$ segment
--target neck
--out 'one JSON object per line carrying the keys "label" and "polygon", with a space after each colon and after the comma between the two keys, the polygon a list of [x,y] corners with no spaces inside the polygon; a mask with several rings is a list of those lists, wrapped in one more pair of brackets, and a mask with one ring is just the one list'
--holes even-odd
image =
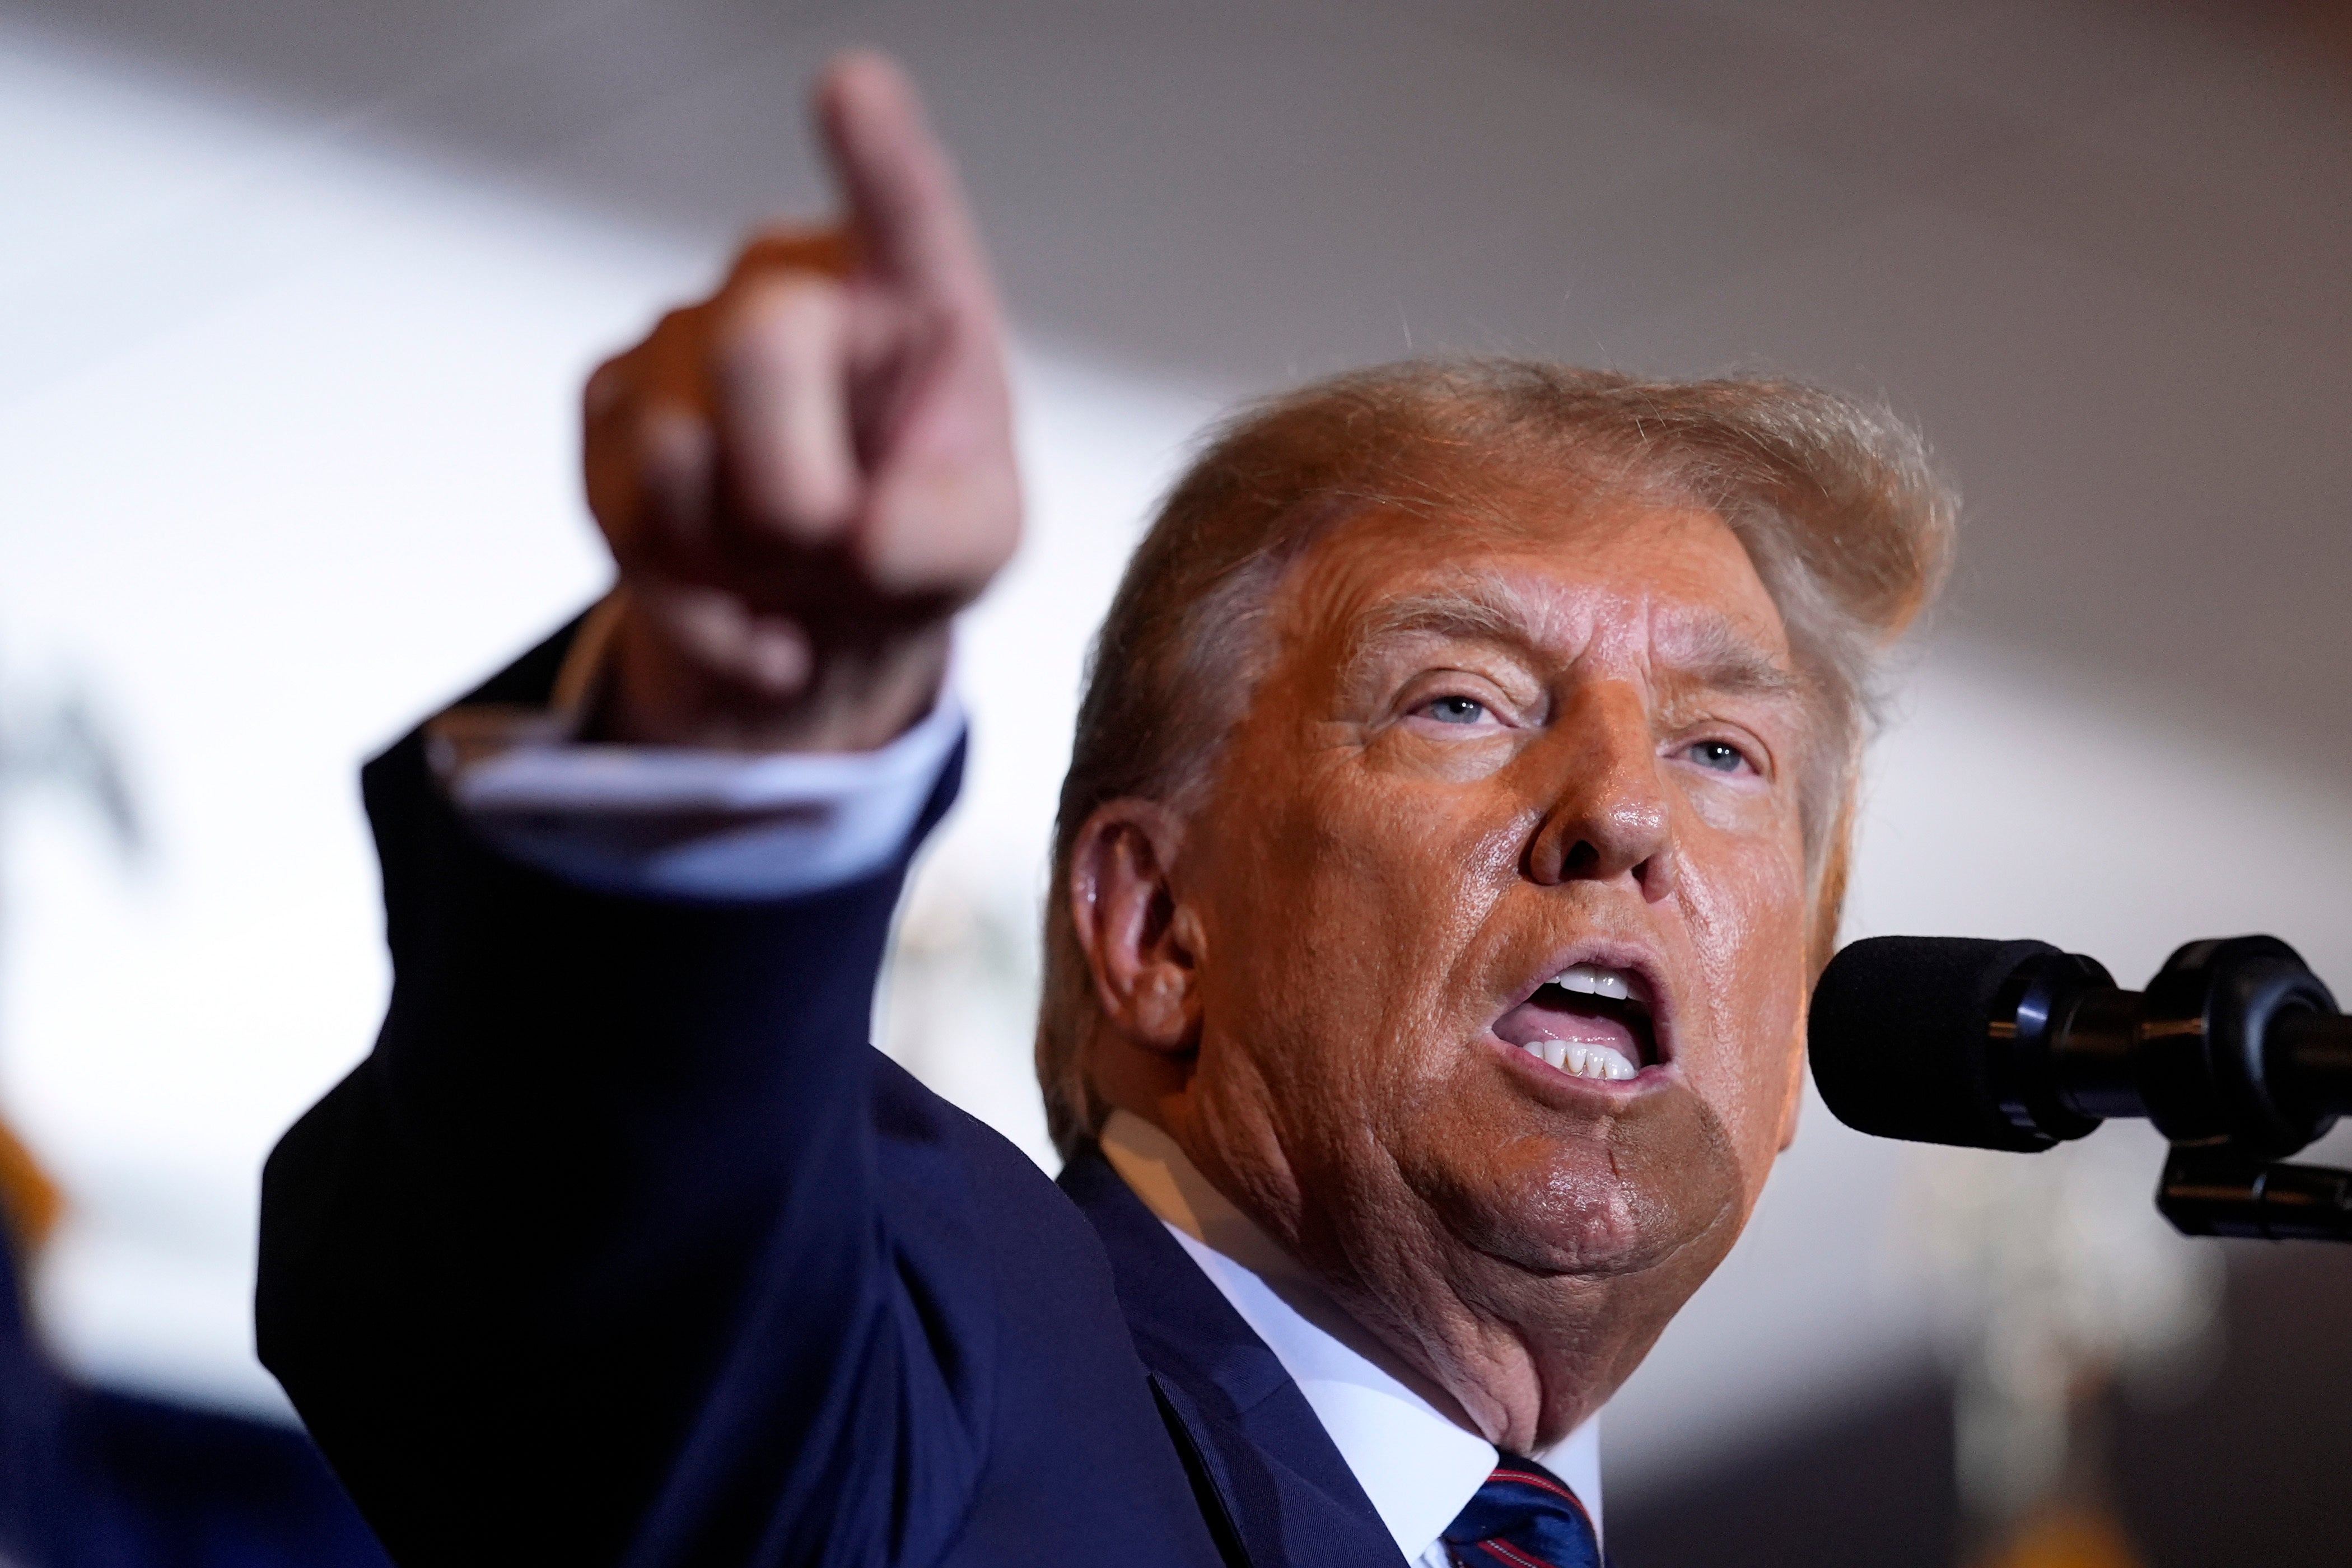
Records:
{"label": "neck", "polygon": [[1305,1267],[1207,1179],[1171,1135],[1138,1114],[1115,1110],[1098,1135],[1104,1157],[1158,1218],[1255,1273],[1295,1311],[1413,1392],[1465,1431],[1486,1435],[1452,1394],[1342,1308]]}

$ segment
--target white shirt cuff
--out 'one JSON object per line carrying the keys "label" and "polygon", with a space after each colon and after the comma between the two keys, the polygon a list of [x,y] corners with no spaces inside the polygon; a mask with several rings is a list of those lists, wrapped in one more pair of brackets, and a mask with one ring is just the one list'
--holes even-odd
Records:
{"label": "white shirt cuff", "polygon": [[781,899],[842,886],[878,870],[902,852],[966,725],[950,683],[924,719],[877,752],[859,753],[744,753],[692,749],[583,743],[574,740],[608,656],[618,601],[610,597],[591,613],[576,638],[547,709],[475,705],[452,709],[428,724],[428,754],[445,789],[476,831],[505,853],[580,885],[608,891],[730,901]]}

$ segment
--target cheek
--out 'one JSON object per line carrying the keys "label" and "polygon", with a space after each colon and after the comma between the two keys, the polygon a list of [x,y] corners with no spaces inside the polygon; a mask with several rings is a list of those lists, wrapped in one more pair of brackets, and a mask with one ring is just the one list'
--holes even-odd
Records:
{"label": "cheek", "polygon": [[1681,889],[1699,982],[1705,1034],[1691,1042],[1685,1070],[1687,1080],[1716,1108],[1727,1134],[1752,1172],[1751,1186],[1759,1186],[1778,1146],[1781,1119],[1801,1057],[1798,1028],[1805,998],[1807,911],[1801,856],[1791,833],[1782,847],[1759,846],[1717,856],[1700,874],[1686,875]]}
{"label": "cheek", "polygon": [[1469,810],[1456,791],[1431,791],[1339,765],[1280,777],[1234,777],[1228,798],[1249,801],[1249,812],[1228,816],[1201,884],[1216,891],[1210,917],[1212,963],[1204,970],[1203,1070],[1221,1048],[1250,1058],[1252,1076],[1275,1092],[1274,1120],[1288,1127],[1290,1142],[1363,1142],[1382,1119],[1447,1072],[1468,1032],[1454,1014],[1475,987],[1462,973],[1495,904],[1517,879],[1515,831]]}

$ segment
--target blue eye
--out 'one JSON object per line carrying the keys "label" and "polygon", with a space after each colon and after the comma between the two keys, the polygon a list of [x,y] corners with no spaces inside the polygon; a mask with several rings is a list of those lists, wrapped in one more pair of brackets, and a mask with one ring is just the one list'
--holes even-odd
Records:
{"label": "blue eye", "polygon": [[1454,724],[1473,724],[1485,717],[1487,711],[1484,704],[1466,697],[1449,696],[1437,699],[1429,704],[1426,710],[1430,716],[1441,722]]}
{"label": "blue eye", "polygon": [[1722,773],[1737,772],[1748,760],[1738,748],[1720,741],[1705,741],[1695,743],[1687,749],[1687,754],[1701,766]]}

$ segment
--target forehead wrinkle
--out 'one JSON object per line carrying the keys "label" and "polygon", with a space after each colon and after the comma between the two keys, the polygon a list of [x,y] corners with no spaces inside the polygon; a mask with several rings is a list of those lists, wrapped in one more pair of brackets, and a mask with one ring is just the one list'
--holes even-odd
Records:
{"label": "forehead wrinkle", "polygon": [[[1492,643],[1573,659],[1594,630],[1547,595],[1498,574],[1465,574],[1454,583],[1384,600],[1360,620],[1350,640],[1351,658],[1390,638],[1418,634]],[[1651,602],[1644,605],[1651,629],[1646,664],[1662,683],[1741,697],[1802,697],[1809,688],[1783,657],[1743,630],[1736,620],[1717,611]]]}

